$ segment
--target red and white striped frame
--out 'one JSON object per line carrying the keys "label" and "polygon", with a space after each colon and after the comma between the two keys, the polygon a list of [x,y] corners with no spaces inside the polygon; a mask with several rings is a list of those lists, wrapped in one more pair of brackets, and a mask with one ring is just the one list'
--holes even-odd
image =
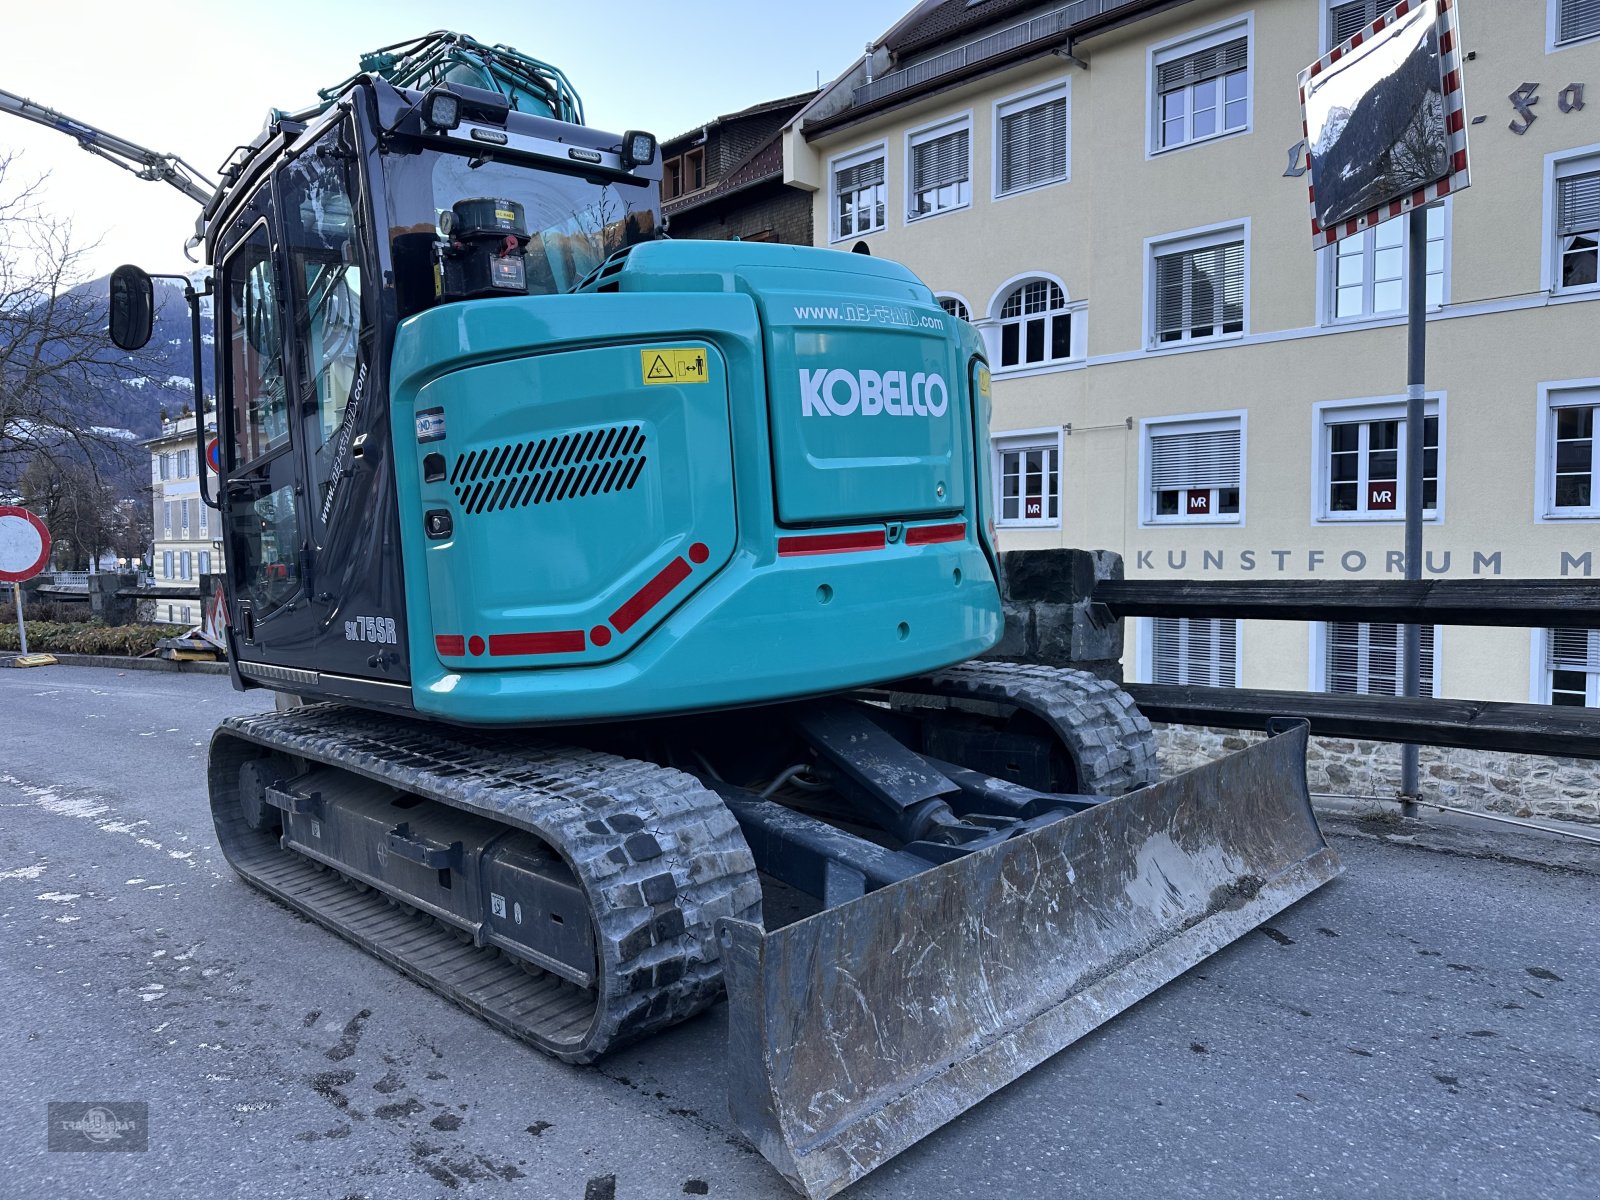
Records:
{"label": "red and white striped frame", "polygon": [[1313,63],[1299,74],[1299,94],[1302,112],[1302,128],[1309,160],[1311,146],[1306,111],[1306,92],[1310,80],[1398,18],[1427,3],[1434,6],[1440,54],[1440,65],[1449,152],[1449,170],[1443,177],[1400,198],[1396,198],[1325,230],[1316,217],[1314,182],[1307,176],[1314,250],[1321,249],[1417,207],[1426,206],[1470,185],[1459,29],[1456,0],[1399,0],[1398,4],[1360,31]]}

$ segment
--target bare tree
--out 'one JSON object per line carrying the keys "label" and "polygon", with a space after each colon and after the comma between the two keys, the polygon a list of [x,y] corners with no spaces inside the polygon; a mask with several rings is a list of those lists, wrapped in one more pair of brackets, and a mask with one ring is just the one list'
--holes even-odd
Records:
{"label": "bare tree", "polygon": [[94,418],[106,409],[105,392],[117,383],[150,376],[151,364],[141,356],[131,356],[113,347],[104,332],[104,300],[75,289],[86,281],[89,247],[75,243],[71,221],[45,213],[41,203],[41,179],[18,180],[17,155],[0,151],[0,483],[15,482],[30,463],[40,457],[53,461],[68,453],[98,471],[105,462],[126,458],[129,447],[113,431],[99,426]]}

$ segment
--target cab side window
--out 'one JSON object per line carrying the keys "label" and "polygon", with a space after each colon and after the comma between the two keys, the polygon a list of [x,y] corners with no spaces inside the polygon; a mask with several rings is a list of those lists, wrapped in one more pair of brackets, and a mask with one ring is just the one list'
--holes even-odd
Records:
{"label": "cab side window", "polygon": [[232,437],[230,468],[244,467],[286,444],[288,437],[287,384],[284,371],[280,308],[267,228],[260,224],[226,263],[224,289],[228,323],[229,390],[232,409]]}
{"label": "cab side window", "polygon": [[285,238],[295,321],[295,343],[304,410],[316,417],[307,424],[313,492],[319,504],[329,484],[337,451],[337,434],[345,419],[356,372],[361,328],[363,281],[356,219],[356,161],[348,128],[343,124],[329,131],[318,144],[289,162],[282,179]]}
{"label": "cab side window", "polygon": [[270,193],[262,191],[246,220],[262,218],[228,255],[221,270],[222,332],[227,352],[225,376],[228,442],[228,561],[237,600],[250,602],[253,622],[263,619],[290,604],[301,588],[303,551],[290,441],[289,387],[284,365],[282,303],[266,217],[271,209]]}

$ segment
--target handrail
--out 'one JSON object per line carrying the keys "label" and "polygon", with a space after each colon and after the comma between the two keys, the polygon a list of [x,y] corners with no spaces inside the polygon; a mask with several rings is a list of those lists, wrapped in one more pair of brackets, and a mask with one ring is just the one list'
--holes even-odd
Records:
{"label": "handrail", "polygon": [[1600,581],[1583,579],[1282,580],[1145,580],[1097,581],[1092,598],[1118,617],[1151,616],[1307,621],[1342,621],[1440,624],[1523,628],[1546,627],[1600,628]]}

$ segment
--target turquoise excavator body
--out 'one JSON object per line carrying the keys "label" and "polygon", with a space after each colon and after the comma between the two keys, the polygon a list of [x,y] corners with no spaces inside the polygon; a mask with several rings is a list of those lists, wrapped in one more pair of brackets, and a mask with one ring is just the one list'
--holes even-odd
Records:
{"label": "turquoise excavator body", "polygon": [[[473,723],[563,722],[724,707],[834,692],[946,666],[988,650],[1002,631],[995,558],[987,514],[987,372],[974,331],[939,308],[928,289],[900,265],[808,247],[664,241],[633,247],[579,295],[469,301],[411,316],[396,331],[390,400],[410,636],[413,702],[420,712]],[[450,536],[429,536],[428,513],[448,513]]]}

